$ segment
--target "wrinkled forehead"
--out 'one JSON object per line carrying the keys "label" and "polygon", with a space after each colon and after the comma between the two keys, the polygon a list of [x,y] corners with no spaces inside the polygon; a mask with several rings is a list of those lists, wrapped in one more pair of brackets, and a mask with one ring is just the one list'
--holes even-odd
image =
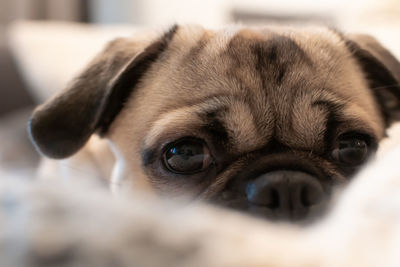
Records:
{"label": "wrinkled forehead", "polygon": [[311,31],[285,28],[245,28],[238,26],[216,31],[208,31],[198,27],[183,27],[178,30],[160,64],[153,71],[158,74],[150,77],[158,85],[156,90],[163,90],[168,91],[170,95],[175,93],[174,98],[177,103],[181,98],[184,102],[196,96],[203,97],[217,93],[258,94],[266,94],[270,97],[286,90],[293,92],[293,87],[305,94],[309,93],[306,87],[324,90],[328,88],[335,93],[341,94],[345,97],[355,94],[346,90],[342,90],[345,86],[358,88],[359,92],[366,87],[360,74],[356,78],[354,74],[357,70],[354,63],[349,58],[351,57],[340,35],[327,29],[315,29]]}
{"label": "wrinkled forehead", "polygon": [[195,77],[198,86],[204,83],[208,88],[212,87],[210,83],[224,82],[226,86],[235,81],[228,90],[241,90],[244,85],[253,86],[261,86],[258,84],[245,84],[255,80],[259,80],[260,74],[271,82],[275,82],[282,83],[285,77],[295,65],[304,64],[311,66],[312,62],[306,52],[289,34],[278,33],[274,32],[269,29],[252,29],[237,27],[233,27],[217,31],[207,31],[200,29],[193,30],[184,28],[177,32],[176,36],[170,45],[170,53],[168,53],[168,64],[176,67],[170,70],[174,75],[174,77],[179,77],[181,83],[187,82],[192,83]]}
{"label": "wrinkled forehead", "polygon": [[264,29],[260,28],[254,29],[234,27],[218,31],[207,31],[201,28],[193,27],[178,30],[166,53],[161,59],[161,63],[150,71],[148,82],[141,92],[146,104],[156,108],[150,110],[152,123],[145,141],[146,146],[150,146],[165,136],[173,136],[178,132],[182,135],[192,135],[203,130],[207,126],[217,129],[220,135],[226,136],[238,151],[260,147],[273,138],[278,138],[287,145],[310,149],[322,146],[324,134],[327,130],[327,121],[333,112],[340,113],[342,120],[351,120],[360,128],[379,136],[382,127],[379,114],[372,111],[375,105],[360,72],[352,61],[339,35],[322,29],[315,32],[285,30],[272,28]]}

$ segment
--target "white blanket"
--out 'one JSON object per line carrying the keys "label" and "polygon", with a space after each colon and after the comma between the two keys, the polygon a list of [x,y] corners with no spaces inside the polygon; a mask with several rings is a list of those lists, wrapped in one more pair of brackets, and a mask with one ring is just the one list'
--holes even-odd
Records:
{"label": "white blanket", "polygon": [[144,196],[112,198],[108,192],[95,185],[81,184],[62,184],[1,180],[0,189],[0,266],[94,266],[98,267],[113,266],[209,266],[239,266],[289,266],[375,266],[400,267],[400,146],[396,147],[376,162],[368,165],[338,198],[337,202],[327,216],[315,224],[306,228],[291,225],[275,224],[252,218],[236,212],[224,210],[199,203],[185,207]]}

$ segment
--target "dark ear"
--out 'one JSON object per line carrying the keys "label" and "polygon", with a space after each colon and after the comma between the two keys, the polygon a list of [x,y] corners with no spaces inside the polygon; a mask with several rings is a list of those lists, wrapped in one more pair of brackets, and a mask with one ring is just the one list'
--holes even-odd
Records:
{"label": "dark ear", "polygon": [[370,87],[374,94],[379,104],[387,126],[389,126],[392,122],[400,120],[400,62],[374,38],[368,35],[357,34],[347,36],[347,45],[358,62],[368,80]]}
{"label": "dark ear", "polygon": [[32,141],[40,153],[52,158],[64,158],[70,156],[79,150],[96,130],[101,134],[106,133],[109,126],[122,108],[125,101],[141,78],[151,65],[167,47],[178,27],[174,26],[170,31],[145,48],[133,39],[117,39],[109,44],[72,83],[69,87],[62,91],[35,110],[28,124],[28,129]]}

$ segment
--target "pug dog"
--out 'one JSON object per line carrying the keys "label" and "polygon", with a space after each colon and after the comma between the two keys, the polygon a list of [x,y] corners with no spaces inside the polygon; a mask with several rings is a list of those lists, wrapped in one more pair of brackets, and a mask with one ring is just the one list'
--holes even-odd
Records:
{"label": "pug dog", "polygon": [[31,138],[38,151],[48,157],[58,159],[70,157],[84,148],[93,133],[106,139],[116,158],[111,184],[117,184],[127,180],[131,187],[140,187],[162,196],[205,200],[267,218],[295,221],[307,219],[323,211],[334,189],[346,183],[375,152],[389,125],[400,118],[400,62],[372,36],[347,34],[326,27],[248,26],[232,26],[216,30],[205,29],[199,26],[175,26],[168,31],[154,38],[123,38],[112,41],[69,86],[34,111],[28,126]]}

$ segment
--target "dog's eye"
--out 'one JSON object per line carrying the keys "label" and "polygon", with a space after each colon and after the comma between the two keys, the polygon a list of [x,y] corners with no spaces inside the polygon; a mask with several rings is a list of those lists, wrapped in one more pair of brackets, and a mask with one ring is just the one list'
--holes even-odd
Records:
{"label": "dog's eye", "polygon": [[363,139],[358,137],[342,137],[344,138],[339,138],[337,147],[332,151],[332,157],[337,161],[346,165],[355,166],[363,163],[366,158],[368,154],[368,146],[367,142]]}
{"label": "dog's eye", "polygon": [[207,168],[211,163],[211,158],[210,153],[207,147],[203,142],[195,140],[182,140],[172,145],[168,149],[164,154],[164,162],[167,168],[173,172],[177,173],[186,174],[190,174],[198,172],[203,170]]}

